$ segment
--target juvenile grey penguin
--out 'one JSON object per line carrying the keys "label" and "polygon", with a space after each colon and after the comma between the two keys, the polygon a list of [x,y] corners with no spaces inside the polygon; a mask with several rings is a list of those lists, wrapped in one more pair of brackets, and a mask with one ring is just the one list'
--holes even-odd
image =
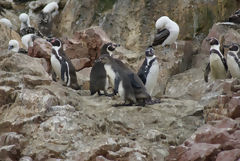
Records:
{"label": "juvenile grey penguin", "polygon": [[62,80],[63,84],[77,90],[80,89],[80,86],[78,85],[76,73],[75,69],[71,61],[66,55],[63,50],[62,42],[59,39],[53,38],[49,39],[46,39],[52,44],[52,48],[51,59],[50,58],[52,68],[55,74]]}
{"label": "juvenile grey penguin", "polygon": [[151,95],[149,96],[153,96],[153,91],[156,86],[158,78],[159,72],[159,64],[155,55],[154,54],[154,48],[153,50],[152,46],[149,46],[145,52],[146,57],[143,63],[138,72],[138,75],[144,84],[148,93]]}
{"label": "juvenile grey penguin", "polygon": [[107,76],[109,77],[110,81],[114,86],[114,89],[117,90],[120,96],[124,101],[124,103],[115,105],[116,106],[130,106],[134,104],[138,104],[144,106],[145,104],[145,100],[149,99],[150,95],[148,94],[144,85],[139,77],[125,65],[120,60],[112,58],[112,57],[106,54],[105,55],[101,55],[97,61],[99,61],[103,63],[106,71]]}
{"label": "juvenile grey penguin", "polygon": [[232,44],[229,48],[229,50],[227,54],[227,62],[228,68],[232,77],[235,78],[240,78],[240,61],[238,55],[239,49],[239,45],[234,43],[235,44]]}
{"label": "juvenile grey penguin", "polygon": [[[102,95],[101,92],[102,91],[104,91],[104,95],[109,96],[115,95],[114,94],[109,94],[108,95],[107,90],[109,87],[109,79],[106,74],[103,63],[99,62],[95,62],[91,70],[90,77],[90,89],[91,95],[96,94],[94,93],[98,92],[98,95]],[[115,44],[110,42],[103,45],[101,49],[100,54],[101,55],[107,54],[108,55],[112,55],[112,52],[120,45]]]}
{"label": "juvenile grey penguin", "polygon": [[8,46],[8,50],[15,52],[15,53],[28,54],[28,52],[24,49],[19,47],[19,42],[16,40],[10,40]]}
{"label": "juvenile grey penguin", "polygon": [[210,48],[210,53],[209,62],[207,66],[204,74],[204,78],[205,82],[208,82],[208,74],[211,73],[211,75],[214,80],[217,79],[225,79],[227,76],[228,67],[225,59],[223,55],[220,50],[220,44],[218,40],[216,38],[212,37],[208,39],[207,38],[207,42],[208,40],[211,47]]}

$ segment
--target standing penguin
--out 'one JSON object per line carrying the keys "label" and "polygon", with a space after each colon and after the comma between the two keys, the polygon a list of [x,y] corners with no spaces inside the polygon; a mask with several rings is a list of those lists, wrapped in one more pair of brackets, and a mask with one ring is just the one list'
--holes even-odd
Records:
{"label": "standing penguin", "polygon": [[[104,68],[104,65],[100,62],[95,62],[92,68],[90,75],[90,89],[91,95],[96,94],[94,93],[98,92],[98,95],[102,95],[100,91],[104,91],[104,95],[108,96],[112,96],[114,94],[109,94],[108,95],[107,90],[109,87],[109,79],[106,74],[106,72]],[[105,55],[103,54],[109,55],[111,56],[113,51],[115,50],[118,45],[110,42],[103,45],[100,52],[100,55]]]}
{"label": "standing penguin", "polygon": [[76,73],[75,69],[71,61],[65,54],[63,50],[62,42],[58,39],[52,38],[54,39],[48,39],[48,40],[52,45],[51,64],[53,70],[56,75],[62,80],[63,84],[77,90],[80,89],[80,86],[78,85]]}
{"label": "standing penguin", "polygon": [[122,104],[118,104],[115,106],[124,106],[131,105],[139,103],[137,104],[144,106],[145,104],[145,100],[149,99],[151,97],[150,96],[147,92],[145,87],[140,78],[132,71],[119,60],[115,59],[110,56],[106,54],[105,55],[101,55],[97,61],[103,62],[106,73],[114,87],[115,90],[117,90],[120,96],[124,101],[124,103]]}
{"label": "standing penguin", "polygon": [[220,50],[220,44],[218,40],[216,38],[212,37],[208,39],[207,38],[207,42],[208,40],[211,47],[210,48],[210,53],[209,62],[206,68],[204,75],[205,82],[208,82],[208,74],[211,73],[211,75],[214,80],[217,79],[225,79],[227,76],[228,67],[225,59],[223,55]]}
{"label": "standing penguin", "polygon": [[157,34],[155,36],[154,40],[152,44],[152,46],[162,45],[164,47],[166,45],[172,45],[170,44],[175,43],[178,37],[179,33],[179,27],[177,23],[173,21],[168,17],[166,16],[162,16],[156,21],[155,26],[157,30]]}
{"label": "standing penguin", "polygon": [[155,55],[154,54],[154,48],[153,50],[152,46],[149,46],[145,52],[146,57],[143,63],[138,72],[138,75],[144,84],[146,88],[146,89],[150,96],[154,95],[153,94],[153,91],[156,86],[159,73],[159,64]]}
{"label": "standing penguin", "polygon": [[228,68],[232,77],[235,78],[240,78],[240,61],[238,55],[239,49],[239,45],[234,43],[235,44],[232,44],[229,48],[229,50],[227,56],[227,62]]}

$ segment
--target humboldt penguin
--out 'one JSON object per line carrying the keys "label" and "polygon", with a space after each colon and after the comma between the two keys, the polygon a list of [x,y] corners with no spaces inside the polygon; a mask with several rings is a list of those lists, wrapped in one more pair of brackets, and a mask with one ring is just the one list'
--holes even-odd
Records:
{"label": "humboldt penguin", "polygon": [[177,23],[173,21],[168,17],[166,16],[162,16],[156,21],[155,26],[157,30],[157,34],[155,36],[153,41],[152,46],[162,45],[163,47],[167,45],[170,45],[176,42],[177,39],[179,34],[179,27]]}
{"label": "humboldt penguin", "polygon": [[21,48],[19,48],[19,44],[17,40],[10,40],[8,46],[8,50],[15,52],[15,53],[28,54],[28,53],[25,49]]}
{"label": "humboldt penguin", "polygon": [[25,13],[21,13],[19,17],[20,22],[21,20],[20,35],[21,37],[28,34],[34,34],[40,37],[43,37],[42,33],[33,27],[31,27],[30,23],[30,19],[28,15]]}
{"label": "humboldt penguin", "polygon": [[[47,39],[52,45],[52,50],[51,57],[50,62],[51,60],[51,64],[54,74],[59,77],[64,85],[72,88],[77,90],[80,89],[80,86],[78,85],[76,72],[74,67],[70,60],[65,54],[63,50],[62,42],[59,39],[55,38],[50,38],[52,39]],[[53,79],[54,81],[54,78]]]}
{"label": "humboldt penguin", "polygon": [[146,57],[143,63],[138,72],[138,75],[144,84],[149,95],[152,96],[153,96],[153,93],[154,89],[156,86],[159,73],[159,64],[155,55],[154,54],[154,48],[153,50],[152,46],[149,46],[145,52]]}
{"label": "humboldt penguin", "polygon": [[240,61],[238,55],[239,49],[239,45],[234,43],[235,44],[230,45],[229,50],[227,54],[227,62],[228,68],[232,77],[235,78],[240,78]]}
{"label": "humboldt penguin", "polygon": [[52,29],[53,21],[54,17],[58,14],[58,3],[56,2],[51,2],[47,4],[42,10],[39,15],[39,20],[40,20],[38,25],[39,29],[44,35],[48,35],[48,37],[52,35]]}
{"label": "humboldt penguin", "polygon": [[124,101],[124,103],[122,104],[117,104],[114,106],[130,106],[134,104],[144,106],[145,104],[145,100],[147,100],[152,97],[148,94],[144,85],[139,77],[130,69],[123,63],[120,60],[112,58],[112,57],[106,54],[103,55],[101,55],[97,61],[99,61],[103,63],[106,71],[107,76],[109,77],[110,81],[114,86],[114,89],[117,90],[120,96]]}
{"label": "humboldt penguin", "polygon": [[205,82],[208,82],[208,74],[211,73],[211,75],[214,80],[219,79],[225,79],[227,76],[228,67],[225,59],[223,55],[220,50],[220,44],[218,40],[216,38],[212,37],[208,39],[205,40],[209,41],[210,46],[210,53],[209,62],[205,70],[204,77]]}
{"label": "humboldt penguin", "polygon": [[[113,96],[115,92],[116,95],[116,90],[114,93],[110,94],[107,93],[107,89],[109,88],[109,79],[106,75],[106,70],[105,72],[104,65],[100,62],[95,62],[92,68],[90,75],[90,89],[91,95],[94,95],[97,91],[98,93],[98,95],[104,95],[100,92],[103,91],[105,96]],[[100,55],[102,55],[106,54],[111,56],[113,51],[120,45],[116,44],[110,42],[105,44],[101,47]]]}

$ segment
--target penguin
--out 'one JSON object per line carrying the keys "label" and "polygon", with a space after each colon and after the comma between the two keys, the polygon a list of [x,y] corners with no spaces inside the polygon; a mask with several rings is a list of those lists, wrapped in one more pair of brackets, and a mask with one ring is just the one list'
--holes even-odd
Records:
{"label": "penguin", "polygon": [[170,45],[176,42],[177,39],[179,34],[179,27],[177,23],[173,21],[168,17],[166,16],[162,16],[156,21],[155,26],[157,30],[157,34],[155,36],[153,41],[152,46],[162,45],[163,47],[167,45]]}
{"label": "penguin", "polygon": [[219,79],[225,79],[227,76],[228,67],[225,59],[223,55],[220,50],[220,44],[218,40],[216,38],[212,37],[208,39],[205,40],[209,41],[210,46],[210,53],[209,62],[205,70],[204,77],[205,82],[208,82],[208,74],[211,73],[211,75],[214,80]]}
{"label": "penguin", "polygon": [[45,6],[41,12],[40,11],[39,18],[40,20],[38,25],[39,29],[44,35],[48,35],[49,38],[49,35],[53,35],[52,34],[51,32],[53,23],[53,19],[58,13],[58,4],[55,2],[51,2]]}
{"label": "penguin", "polygon": [[231,22],[238,24],[240,24],[240,9],[238,9],[234,14],[229,17],[228,21]]}
{"label": "penguin", "polygon": [[137,74],[142,81],[146,88],[146,89],[150,96],[153,96],[153,92],[155,87],[156,87],[157,82],[159,73],[159,64],[155,55],[154,54],[154,50],[152,46],[149,46],[145,52],[146,57]]}
{"label": "penguin", "polygon": [[[72,88],[76,90],[80,90],[80,86],[78,85],[76,72],[74,67],[71,61],[65,54],[63,50],[62,42],[59,39],[55,38],[50,38],[52,39],[47,39],[52,45],[52,50],[51,57],[50,62],[51,60],[51,64],[54,74],[60,78],[63,84],[64,85]],[[55,82],[54,78],[53,79]]]}
{"label": "penguin", "polygon": [[21,20],[20,35],[21,37],[28,34],[34,34],[40,37],[43,37],[43,34],[39,31],[33,27],[31,27],[30,23],[30,19],[28,15],[25,13],[21,13],[19,17],[20,22]]}
{"label": "penguin", "polygon": [[[91,95],[94,95],[97,91],[98,93],[98,95],[113,96],[115,92],[116,95],[116,90],[114,93],[110,94],[107,93],[107,91],[109,87],[109,79],[106,74],[106,72],[104,68],[104,65],[100,62],[95,62],[91,70],[90,75],[90,89]],[[101,55],[102,55],[106,54],[111,56],[113,51],[120,45],[116,44],[110,42],[105,44],[101,47],[100,54]],[[101,91],[104,91],[104,94],[101,93]]]}
{"label": "penguin", "polygon": [[117,90],[120,96],[124,101],[124,103],[122,104],[117,104],[113,106],[131,106],[134,104],[138,105],[145,106],[145,100],[149,99],[151,97],[150,96],[147,92],[145,87],[138,75],[136,74],[123,63],[120,60],[112,58],[110,55],[104,54],[105,55],[101,55],[97,61],[99,61],[104,64],[104,68],[106,71],[107,76],[109,77],[110,81],[113,85],[115,90]]}
{"label": "penguin", "polygon": [[28,53],[25,49],[21,48],[19,48],[19,44],[17,40],[10,40],[8,46],[8,50],[15,52],[15,53],[28,54]]}
{"label": "penguin", "polygon": [[6,26],[11,29],[12,29],[13,26],[10,20],[6,18],[1,18],[0,21],[0,23],[4,24]]}
{"label": "penguin", "polygon": [[240,61],[238,55],[239,49],[239,45],[234,43],[235,44],[232,44],[229,48],[229,50],[227,54],[227,62],[228,68],[232,77],[235,78],[240,78]]}

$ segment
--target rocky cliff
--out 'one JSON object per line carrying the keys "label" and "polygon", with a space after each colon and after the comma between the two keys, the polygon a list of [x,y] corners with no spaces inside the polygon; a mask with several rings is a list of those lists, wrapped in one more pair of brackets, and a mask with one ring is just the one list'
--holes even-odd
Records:
{"label": "rocky cliff", "polygon": [[[53,34],[61,38],[64,43],[65,52],[69,56],[77,70],[78,79],[84,90],[76,91],[51,80],[49,58],[50,58],[51,46],[42,39],[37,39],[29,50],[29,55],[7,52],[7,46],[10,39],[21,40],[18,34],[19,24],[18,15],[22,12],[30,13],[32,25],[37,27],[39,11],[51,0],[38,1],[2,0],[0,4],[0,17],[8,17],[13,22],[13,31],[0,23],[0,87],[0,160],[7,161],[57,161],[61,160],[98,161],[152,161],[175,160],[193,161],[202,160],[239,160],[239,80],[224,80],[204,82],[203,77],[203,70],[208,60],[208,52],[209,46],[203,38],[213,36],[219,38],[224,35],[226,43],[240,41],[239,26],[235,25],[227,25],[215,22],[223,21],[240,6],[239,0],[200,0],[196,1],[192,0],[181,1],[153,0],[56,0],[59,4],[59,14],[54,20]],[[117,96],[110,99],[108,97],[90,96],[89,89],[89,72],[94,61],[99,55],[99,49],[104,42],[113,41],[122,45],[115,53],[114,57],[118,58],[129,65],[136,72],[142,62],[145,48],[152,40],[155,32],[154,23],[161,15],[168,15],[180,25],[180,33],[177,50],[173,45],[167,52],[160,47],[155,49],[160,65],[160,72],[158,86],[155,90],[156,97],[161,99],[161,103],[144,107],[128,107],[116,108],[111,105],[120,101]]]}

